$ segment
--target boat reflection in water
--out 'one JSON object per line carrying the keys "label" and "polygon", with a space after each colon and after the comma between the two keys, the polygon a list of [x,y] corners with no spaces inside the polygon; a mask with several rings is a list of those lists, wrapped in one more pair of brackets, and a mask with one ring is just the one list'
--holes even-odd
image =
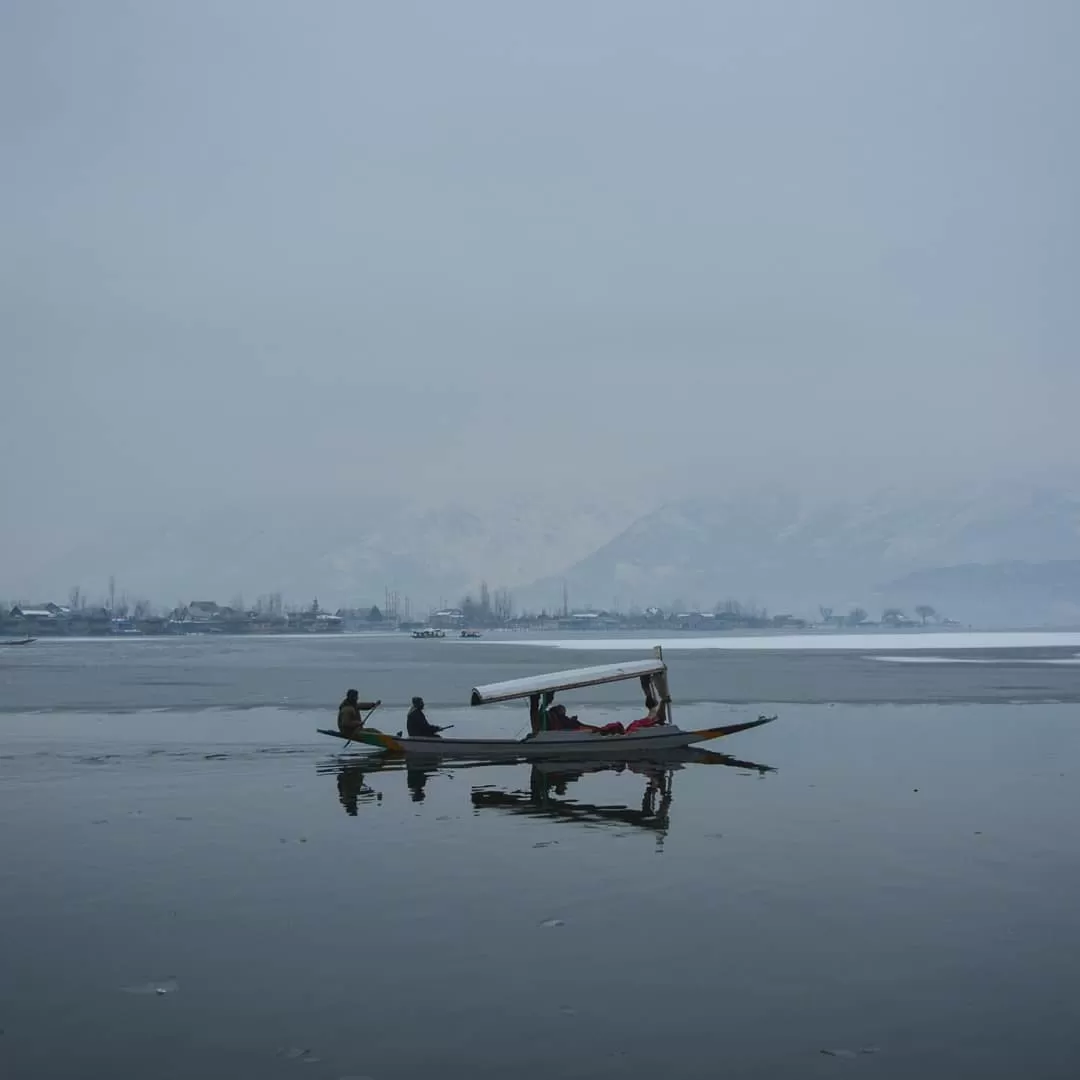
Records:
{"label": "boat reflection in water", "polygon": [[[517,816],[538,817],[554,821],[589,826],[628,826],[655,832],[661,842],[669,827],[674,773],[689,765],[719,765],[764,775],[776,771],[773,767],[702,749],[688,748],[657,752],[648,758],[597,760],[592,756],[579,762],[559,760],[525,762],[504,760],[464,762],[433,758],[423,760],[372,754],[364,760],[333,760],[317,767],[320,773],[335,773],[339,798],[347,814],[356,817],[360,802],[378,802],[383,796],[368,785],[368,777],[378,773],[404,772],[410,798],[415,802],[424,801],[428,779],[467,770],[503,771],[509,768],[528,766],[530,771],[528,790],[505,788],[495,783],[473,784],[470,795],[474,811],[493,809]],[[645,786],[639,805],[597,804],[568,797],[568,788],[588,775],[607,772],[640,776]]]}

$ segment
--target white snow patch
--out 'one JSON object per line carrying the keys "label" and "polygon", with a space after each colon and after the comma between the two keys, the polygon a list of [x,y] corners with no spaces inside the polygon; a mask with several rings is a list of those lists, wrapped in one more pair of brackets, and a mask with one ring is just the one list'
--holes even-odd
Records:
{"label": "white snow patch", "polygon": [[816,650],[905,651],[931,649],[948,651],[955,650],[1080,647],[1080,632],[988,632],[871,634],[802,634],[731,637],[719,636],[682,636],[659,639],[649,638],[570,638],[488,639],[488,644],[508,644],[588,651],[618,652],[647,651],[655,644],[672,651],[709,650]]}
{"label": "white snow patch", "polygon": [[871,656],[864,657],[864,659],[882,662],[920,664],[972,664],[995,665],[1010,664],[1057,665],[1080,666],[1080,656],[1069,658],[1010,658],[1006,657],[988,658],[947,657],[935,656]]}

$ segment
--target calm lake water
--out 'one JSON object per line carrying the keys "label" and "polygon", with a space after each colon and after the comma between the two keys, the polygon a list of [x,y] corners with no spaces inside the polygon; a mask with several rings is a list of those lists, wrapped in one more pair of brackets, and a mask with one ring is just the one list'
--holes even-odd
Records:
{"label": "calm lake water", "polygon": [[[1076,648],[957,653],[986,663],[878,663],[867,651],[669,651],[676,721],[694,727],[778,711],[777,723],[711,745],[733,761],[548,774],[524,765],[384,770],[319,734],[347,685],[385,701],[372,723],[397,731],[412,693],[424,694],[434,720],[502,736],[523,729],[521,710],[463,708],[473,684],[604,660],[595,652],[467,642],[345,638],[334,640],[208,640],[44,642],[0,654],[0,1076],[9,1077],[411,1079],[421,1077],[1075,1077],[1080,1071],[1079,671],[1062,663]],[[573,697],[592,716],[631,718],[640,711],[633,688],[606,686]]]}

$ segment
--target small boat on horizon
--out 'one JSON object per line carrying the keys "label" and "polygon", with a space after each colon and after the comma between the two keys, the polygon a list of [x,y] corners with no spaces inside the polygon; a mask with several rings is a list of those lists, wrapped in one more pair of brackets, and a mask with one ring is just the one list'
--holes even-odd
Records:
{"label": "small boat on horizon", "polygon": [[[682,748],[749,730],[775,720],[775,716],[758,716],[755,720],[686,732],[671,722],[671,699],[668,688],[667,669],[660,646],[656,646],[653,659],[568,670],[475,687],[471,693],[471,706],[529,699],[534,730],[522,739],[488,738],[445,738],[438,736],[403,736],[401,731],[394,735],[371,728],[360,728],[347,736],[338,730],[318,729],[318,733],[370,746],[390,754],[417,757],[499,758],[536,759],[597,754],[606,756],[641,755]],[[565,724],[565,711],[553,704],[555,693],[628,680],[640,680],[649,710],[648,716],[623,728],[622,724],[559,726],[554,719],[559,716]]]}
{"label": "small boat on horizon", "polygon": [[0,646],[23,646],[28,645],[36,641],[38,639],[28,636],[22,639],[4,641],[0,641]]}

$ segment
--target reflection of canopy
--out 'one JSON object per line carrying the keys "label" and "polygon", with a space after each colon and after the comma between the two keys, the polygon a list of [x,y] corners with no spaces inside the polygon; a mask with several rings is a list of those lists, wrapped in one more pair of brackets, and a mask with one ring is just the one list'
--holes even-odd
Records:
{"label": "reflection of canopy", "polygon": [[523,698],[546,692],[555,692],[661,674],[666,671],[666,665],[660,658],[567,670],[491,684],[473,688],[471,702],[473,706]]}
{"label": "reflection of canopy", "polygon": [[[470,795],[474,807],[500,809],[515,815],[541,817],[560,822],[588,825],[627,825],[665,835],[670,823],[669,812],[673,795],[672,789],[674,772],[692,764],[714,764],[755,771],[762,775],[775,770],[771,767],[733,758],[724,754],[693,748],[659,752],[653,760],[633,759],[622,761],[580,762],[546,761],[532,764],[529,792],[496,790],[492,787],[474,787]],[[648,779],[639,810],[629,806],[592,804],[562,797],[568,784],[579,780],[587,774],[610,771],[620,773],[627,770]]]}
{"label": "reflection of canopy", "polygon": [[565,790],[565,785],[578,780],[585,774],[584,770],[545,771],[533,766],[529,793],[474,788],[471,795],[474,808],[497,808],[514,814],[543,817],[556,821],[589,825],[627,825],[649,830],[666,831],[669,823],[669,809],[672,797],[671,786],[672,770],[653,769],[648,771],[648,782],[640,810],[625,806],[592,804],[554,797],[553,793],[561,795]]}

